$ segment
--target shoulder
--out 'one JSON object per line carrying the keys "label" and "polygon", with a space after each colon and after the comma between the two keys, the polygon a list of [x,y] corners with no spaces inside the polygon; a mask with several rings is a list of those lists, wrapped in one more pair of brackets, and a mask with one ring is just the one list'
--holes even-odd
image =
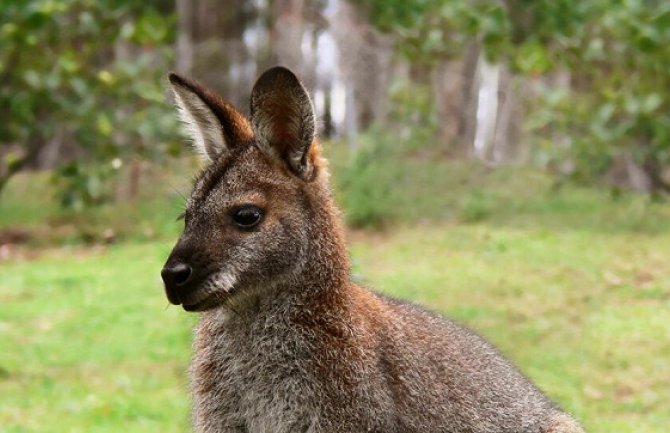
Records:
{"label": "shoulder", "polygon": [[458,341],[468,341],[472,344],[490,346],[482,336],[468,326],[453,318],[427,307],[408,300],[375,292],[374,296],[387,306],[391,314],[391,320],[395,322],[395,326],[401,326],[408,332],[412,334],[431,335],[440,339],[448,339],[453,342]]}

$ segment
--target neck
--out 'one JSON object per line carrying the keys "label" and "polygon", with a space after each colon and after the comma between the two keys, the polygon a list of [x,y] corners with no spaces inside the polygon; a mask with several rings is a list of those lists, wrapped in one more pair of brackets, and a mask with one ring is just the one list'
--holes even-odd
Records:
{"label": "neck", "polygon": [[307,255],[307,261],[302,273],[301,277],[304,288],[311,288],[321,290],[334,290],[350,284],[350,263],[343,230],[339,213],[333,202],[327,182],[321,182],[308,194],[310,217],[311,222],[309,236],[310,240]]}

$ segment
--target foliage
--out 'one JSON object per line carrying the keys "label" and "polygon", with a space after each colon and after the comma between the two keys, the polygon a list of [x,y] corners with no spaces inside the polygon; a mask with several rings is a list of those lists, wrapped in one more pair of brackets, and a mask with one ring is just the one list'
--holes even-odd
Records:
{"label": "foliage", "polygon": [[[3,234],[19,234],[30,247],[41,248],[56,245],[104,244],[125,241],[143,241],[156,238],[171,239],[178,235],[181,227],[175,224],[176,218],[183,210],[184,198],[190,187],[190,174],[197,170],[199,161],[194,158],[174,159],[165,162],[144,164],[144,182],[153,186],[140,190],[137,202],[106,200],[119,186],[132,168],[125,165],[112,173],[100,173],[104,168],[98,166],[72,165],[66,164],[61,168],[65,173],[36,172],[32,171],[18,173],[4,191],[0,206],[0,250],[4,241]],[[63,194],[69,189],[60,182],[80,182],[85,184],[87,189],[83,191],[86,195],[74,196]],[[89,204],[61,203],[65,200],[90,200]],[[101,175],[107,176],[101,180],[95,177]]]}
{"label": "foliage", "polygon": [[[382,128],[376,124],[359,137],[359,148],[351,157],[351,161],[342,169],[337,179],[348,222],[357,227],[379,227],[408,215],[398,208],[398,204],[406,201],[403,189],[397,185],[420,184],[421,177],[410,169],[411,153],[428,148],[436,132],[436,119],[430,115],[430,88],[409,83],[396,82],[392,87],[390,93],[390,111],[388,115],[390,126]],[[424,172],[429,171],[429,167],[425,167]]]}
{"label": "foliage", "polygon": [[[451,160],[443,158],[429,142],[404,141],[396,135],[374,128],[363,136],[361,148],[351,155],[348,165],[335,161],[336,192],[347,222],[354,227],[385,229],[402,224],[421,222],[450,221],[470,224],[483,223],[532,225],[540,213],[544,222],[551,220],[555,230],[569,229],[580,224],[584,230],[626,230],[652,233],[670,228],[667,211],[655,204],[652,198],[644,196],[634,198],[628,195],[617,195],[607,207],[601,202],[612,198],[608,191],[595,192],[570,184],[557,184],[553,177],[534,168],[500,167],[492,170],[473,161]],[[347,155],[339,155],[340,160]]]}
{"label": "foliage", "polygon": [[[562,158],[574,161],[576,169],[574,174],[584,178],[600,174],[609,167],[618,156],[629,155],[648,173],[653,188],[670,190],[667,181],[662,176],[662,169],[670,164],[670,79],[664,66],[670,62],[670,5],[664,2],[614,1],[603,0],[594,2],[582,2],[582,14],[586,16],[583,26],[577,31],[565,32],[554,39],[555,44],[539,44],[535,41],[525,42],[525,47],[532,43],[537,58],[547,58],[547,68],[561,69],[569,73],[571,82],[568,91],[560,92],[550,88],[540,87],[542,97],[533,105],[531,125],[541,138],[559,134],[566,138]],[[523,60],[517,60],[522,71],[534,73],[534,67],[523,66]]]}
{"label": "foliage", "polygon": [[426,0],[409,1],[399,0],[357,0],[357,2],[367,10],[370,21],[383,31],[390,32],[397,36],[399,50],[413,61],[430,63],[446,57],[453,58],[461,55],[465,47],[474,38],[478,38],[485,42],[485,47],[490,58],[500,56],[500,47],[505,43],[511,27],[502,3],[485,0],[466,1]]}
{"label": "foliage", "polygon": [[174,116],[169,115],[161,83],[171,55],[169,44],[173,39],[174,19],[163,12],[165,6],[163,1],[147,2],[111,0],[7,0],[0,7],[0,83],[0,117],[6,120],[0,126],[0,146],[7,146],[4,168],[0,168],[6,177],[34,162],[43,148],[52,140],[60,140],[73,149],[71,153],[78,155],[62,173],[91,173],[91,176],[71,177],[69,195],[87,195],[94,177],[101,178],[94,170],[77,168],[82,158],[103,163],[104,171],[114,158],[122,162],[131,155],[154,159],[176,150]]}
{"label": "foliage", "polygon": [[[373,128],[361,138],[361,149],[353,156],[351,161],[338,179],[338,188],[341,192],[340,199],[343,205],[347,222],[354,227],[378,227],[397,218],[397,203],[400,198],[396,186],[403,175],[402,165],[398,163],[401,156],[398,151],[398,146],[384,146],[383,140],[375,140],[374,136],[379,133]],[[390,137],[382,135],[385,139]]]}
{"label": "foliage", "polygon": [[[531,132],[543,143],[554,148],[548,153],[575,166],[574,174],[584,179],[597,178],[622,154],[631,155],[648,174],[654,188],[670,190],[670,185],[662,176],[662,169],[670,164],[670,80],[666,70],[670,60],[670,4],[662,1],[618,0],[599,0],[584,2],[565,0],[507,0],[503,2],[426,0],[408,2],[399,0],[358,0],[368,12],[371,21],[379,28],[395,35],[399,50],[413,61],[433,62],[437,59],[459,57],[470,43],[480,44],[490,60],[505,63],[538,89],[528,100]],[[567,85],[546,85],[556,73],[569,77]]]}

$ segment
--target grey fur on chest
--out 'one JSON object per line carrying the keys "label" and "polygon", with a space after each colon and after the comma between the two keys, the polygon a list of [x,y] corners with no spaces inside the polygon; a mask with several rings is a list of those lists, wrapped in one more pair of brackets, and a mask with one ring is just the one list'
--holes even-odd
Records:
{"label": "grey fur on chest", "polygon": [[[192,365],[195,427],[198,433],[210,433],[228,431],[221,426],[233,426],[232,431],[255,433],[356,431],[385,432],[394,433],[394,429],[389,414],[393,413],[391,395],[386,393],[372,353],[359,353],[344,363],[336,361],[342,352],[324,350],[320,343],[323,338],[318,331],[300,326],[289,320],[288,316],[276,312],[260,314],[254,320],[241,324],[233,317],[215,313],[203,318],[196,331],[196,353]],[[323,374],[336,376],[343,381],[325,380]]]}
{"label": "grey fur on chest", "polygon": [[310,426],[316,422],[317,412],[316,404],[319,398],[312,373],[305,368],[306,362],[310,356],[307,339],[293,328],[283,317],[270,314],[259,315],[253,320],[242,323],[228,313],[214,312],[203,317],[196,331],[196,352],[192,365],[193,392],[195,411],[194,415],[197,432],[221,432],[224,425],[234,427],[233,431],[264,432],[271,433],[278,432],[308,431]]}

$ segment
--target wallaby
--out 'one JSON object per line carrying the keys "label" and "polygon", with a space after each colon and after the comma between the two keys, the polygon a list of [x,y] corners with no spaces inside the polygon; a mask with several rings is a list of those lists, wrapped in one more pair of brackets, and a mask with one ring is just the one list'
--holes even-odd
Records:
{"label": "wallaby", "polygon": [[207,166],[196,179],[184,212],[185,228],[161,272],[169,302],[202,314],[195,332],[194,355],[191,370],[194,426],[197,433],[353,432],[402,433],[409,432],[486,433],[576,433],[584,431],[572,417],[562,411],[492,346],[470,330],[416,305],[377,294],[353,282],[341,222],[330,191],[327,168],[315,139],[315,118],[310,97],[294,74],[281,66],[265,71],[252,88],[250,118],[198,83],[172,73],[169,78],[179,112]]}

